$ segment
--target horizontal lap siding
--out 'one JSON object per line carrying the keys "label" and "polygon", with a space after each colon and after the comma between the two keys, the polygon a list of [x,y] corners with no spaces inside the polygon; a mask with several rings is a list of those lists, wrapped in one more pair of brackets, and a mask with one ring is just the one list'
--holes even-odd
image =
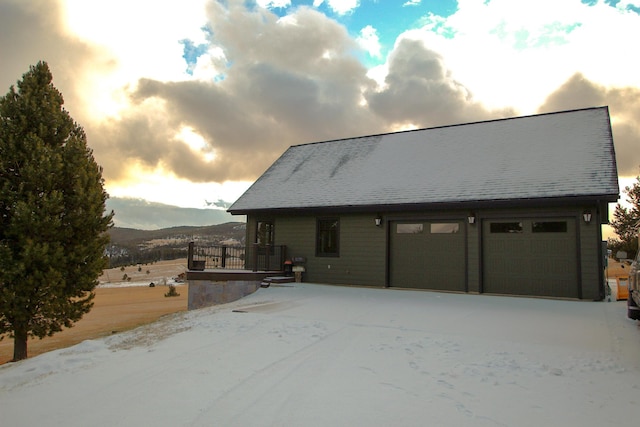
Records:
{"label": "horizontal lap siding", "polygon": [[598,300],[604,297],[603,291],[604,283],[604,264],[598,262],[599,258],[605,256],[601,252],[602,239],[601,232],[601,228],[598,222],[596,215],[594,215],[594,220],[589,224],[585,224],[582,220],[580,223],[580,244],[581,268],[582,282],[581,295],[581,299]]}
{"label": "horizontal lap siding", "polygon": [[358,216],[345,216],[341,218],[340,257],[341,267],[349,284],[381,286],[385,286],[386,230],[387,223],[379,227],[375,226],[374,215],[360,215]]}
{"label": "horizontal lap siding", "polygon": [[[389,228],[397,221],[412,221],[412,217],[424,217],[415,213],[384,215],[383,225],[376,228],[374,220],[376,213],[361,214],[309,215],[275,214],[271,216],[249,216],[247,226],[247,242],[255,242],[255,221],[268,220],[275,222],[274,245],[286,245],[288,257],[306,257],[304,281],[318,283],[386,286],[388,262],[393,263],[393,258],[387,262]],[[575,289],[570,295],[585,299],[598,299],[602,280],[601,263],[599,263],[601,234],[597,216],[587,225],[582,219],[582,212],[587,209],[596,212],[595,206],[569,207],[530,209],[491,209],[475,211],[476,219],[475,224],[468,224],[465,212],[462,220],[459,211],[441,212],[437,217],[453,219],[454,215],[461,225],[461,231],[466,236],[465,253],[461,260],[457,255],[455,266],[466,270],[467,291],[472,292],[528,293],[532,290],[521,289],[523,278],[516,278],[526,270],[522,266],[526,260],[516,260],[512,257],[487,257],[486,248],[487,242],[483,232],[483,225],[494,220],[553,220],[558,218],[573,219],[576,245],[562,249],[561,254],[576,257],[570,262],[575,270],[573,284],[560,286]],[[340,253],[338,257],[317,257],[315,247],[317,218],[338,218],[340,222]],[[519,243],[539,246],[532,254],[541,253],[542,258],[535,261],[536,269],[548,270],[559,268],[553,262],[561,260],[544,259],[545,254],[554,252],[554,245],[539,240]],[[488,280],[486,268],[512,274],[515,282],[499,284]],[[546,295],[555,294],[544,284],[532,294]],[[502,248],[499,252],[516,254],[522,250],[517,248]],[[553,277],[561,276],[558,271]],[[468,259],[465,267],[464,256]]]}
{"label": "horizontal lap siding", "polygon": [[467,288],[468,292],[477,293],[480,291],[480,287],[481,279],[480,275],[481,269],[481,258],[480,241],[481,227],[478,226],[479,221],[477,218],[473,224],[466,223],[467,231]]}
{"label": "horizontal lap siding", "polygon": [[328,215],[319,218],[335,217],[340,219],[340,253],[338,257],[317,257],[315,251],[316,227],[316,216],[280,216],[275,219],[275,242],[279,245],[287,245],[287,257],[306,257],[304,280],[308,282],[383,286],[385,282],[385,270],[386,232],[384,227],[375,227],[373,215]]}
{"label": "horizontal lap siding", "polygon": [[315,219],[310,217],[300,216],[293,216],[289,217],[277,217],[274,223],[274,234],[275,244],[280,245],[286,245],[287,249],[287,258],[290,259],[294,257],[303,257],[307,258],[307,263],[315,251],[314,241],[315,231]]}

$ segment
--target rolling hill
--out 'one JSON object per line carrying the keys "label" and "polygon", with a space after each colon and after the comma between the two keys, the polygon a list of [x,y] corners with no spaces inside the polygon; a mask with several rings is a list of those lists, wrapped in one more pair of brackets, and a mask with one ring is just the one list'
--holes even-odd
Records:
{"label": "rolling hill", "polygon": [[201,245],[244,245],[246,225],[244,222],[229,222],[223,224],[204,226],[179,226],[154,230],[143,230],[131,228],[114,227],[109,230],[111,240],[107,250],[110,261],[110,267],[132,264],[145,263],[187,257],[188,242],[196,241]]}

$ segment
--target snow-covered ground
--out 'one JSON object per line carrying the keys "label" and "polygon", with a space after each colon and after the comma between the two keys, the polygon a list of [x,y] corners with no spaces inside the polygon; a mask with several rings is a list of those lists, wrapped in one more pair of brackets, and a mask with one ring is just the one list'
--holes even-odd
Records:
{"label": "snow-covered ground", "polygon": [[141,281],[119,282],[102,282],[96,287],[101,288],[115,288],[138,287],[149,287],[152,282],[156,286],[165,286],[172,285],[177,286],[184,285],[184,282],[178,281],[174,278],[165,278],[156,281],[152,280]]}
{"label": "snow-covered ground", "polygon": [[144,327],[0,367],[0,425],[21,426],[484,426],[607,426],[636,425],[640,407],[640,329],[637,322],[627,320],[625,302],[583,302],[300,284],[267,288],[232,304],[176,314]]}

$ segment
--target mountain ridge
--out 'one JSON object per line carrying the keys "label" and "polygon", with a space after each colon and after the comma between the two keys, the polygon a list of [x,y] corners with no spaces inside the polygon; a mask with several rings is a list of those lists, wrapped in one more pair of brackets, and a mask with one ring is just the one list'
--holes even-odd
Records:
{"label": "mountain ridge", "polygon": [[140,230],[156,230],[175,227],[177,223],[181,226],[204,226],[222,224],[230,222],[243,222],[246,217],[232,215],[222,209],[210,208],[186,208],[154,202],[150,202],[142,199],[112,197],[107,199],[106,206],[107,212],[113,211],[115,213],[113,221],[116,227]]}

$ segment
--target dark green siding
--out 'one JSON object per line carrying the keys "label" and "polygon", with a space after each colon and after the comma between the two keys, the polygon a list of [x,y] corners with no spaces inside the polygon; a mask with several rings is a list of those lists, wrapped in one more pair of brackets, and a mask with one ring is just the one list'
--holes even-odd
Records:
{"label": "dark green siding", "polygon": [[580,220],[580,261],[582,282],[581,295],[581,299],[596,300],[604,299],[604,266],[603,262],[604,254],[601,253],[602,239],[601,227],[596,214],[591,224],[586,224]]}
{"label": "dark green siding", "polygon": [[[597,205],[575,207],[498,209],[473,210],[476,220],[473,225],[467,222],[468,211],[370,213],[303,215],[276,213],[265,216],[248,215],[247,222],[247,268],[251,268],[251,244],[255,239],[256,221],[274,221],[274,245],[287,245],[287,257],[306,257],[303,280],[307,282],[352,285],[415,287],[477,293],[483,292],[590,299],[601,299],[603,282],[601,245],[600,216]],[[501,238],[489,235],[486,229],[492,221],[524,221],[530,226],[533,221],[551,221],[555,219],[567,220],[568,228],[563,237],[538,235],[517,239]],[[432,236],[431,240],[414,247],[399,241],[394,234],[394,224],[421,221],[427,226],[434,221],[453,221],[460,225],[460,233],[456,236]],[[318,218],[339,218],[339,256],[316,256],[316,223]],[[582,212],[587,209],[593,211],[593,221],[587,225],[582,219]],[[381,227],[375,225],[374,218],[381,214],[384,219]],[[408,278],[421,276],[413,285]]]}
{"label": "dark green siding", "polygon": [[[380,286],[384,286],[385,282],[386,236],[384,227],[375,227],[373,215],[350,215],[320,216],[320,218],[334,217],[340,219],[340,251],[339,256],[316,256],[315,240],[316,236],[316,221],[318,217],[309,215],[295,215],[287,216],[283,215],[275,217],[275,245],[287,245],[287,258],[298,257],[306,258],[304,278],[307,282]],[[255,233],[255,225],[248,224],[247,229]],[[259,218],[250,216],[248,220],[255,223]]]}
{"label": "dark green siding", "polygon": [[479,224],[479,220],[476,213],[476,217],[475,221],[472,225],[467,222],[467,289],[468,292],[476,293],[480,292],[481,282],[481,249],[480,251],[481,236]]}

